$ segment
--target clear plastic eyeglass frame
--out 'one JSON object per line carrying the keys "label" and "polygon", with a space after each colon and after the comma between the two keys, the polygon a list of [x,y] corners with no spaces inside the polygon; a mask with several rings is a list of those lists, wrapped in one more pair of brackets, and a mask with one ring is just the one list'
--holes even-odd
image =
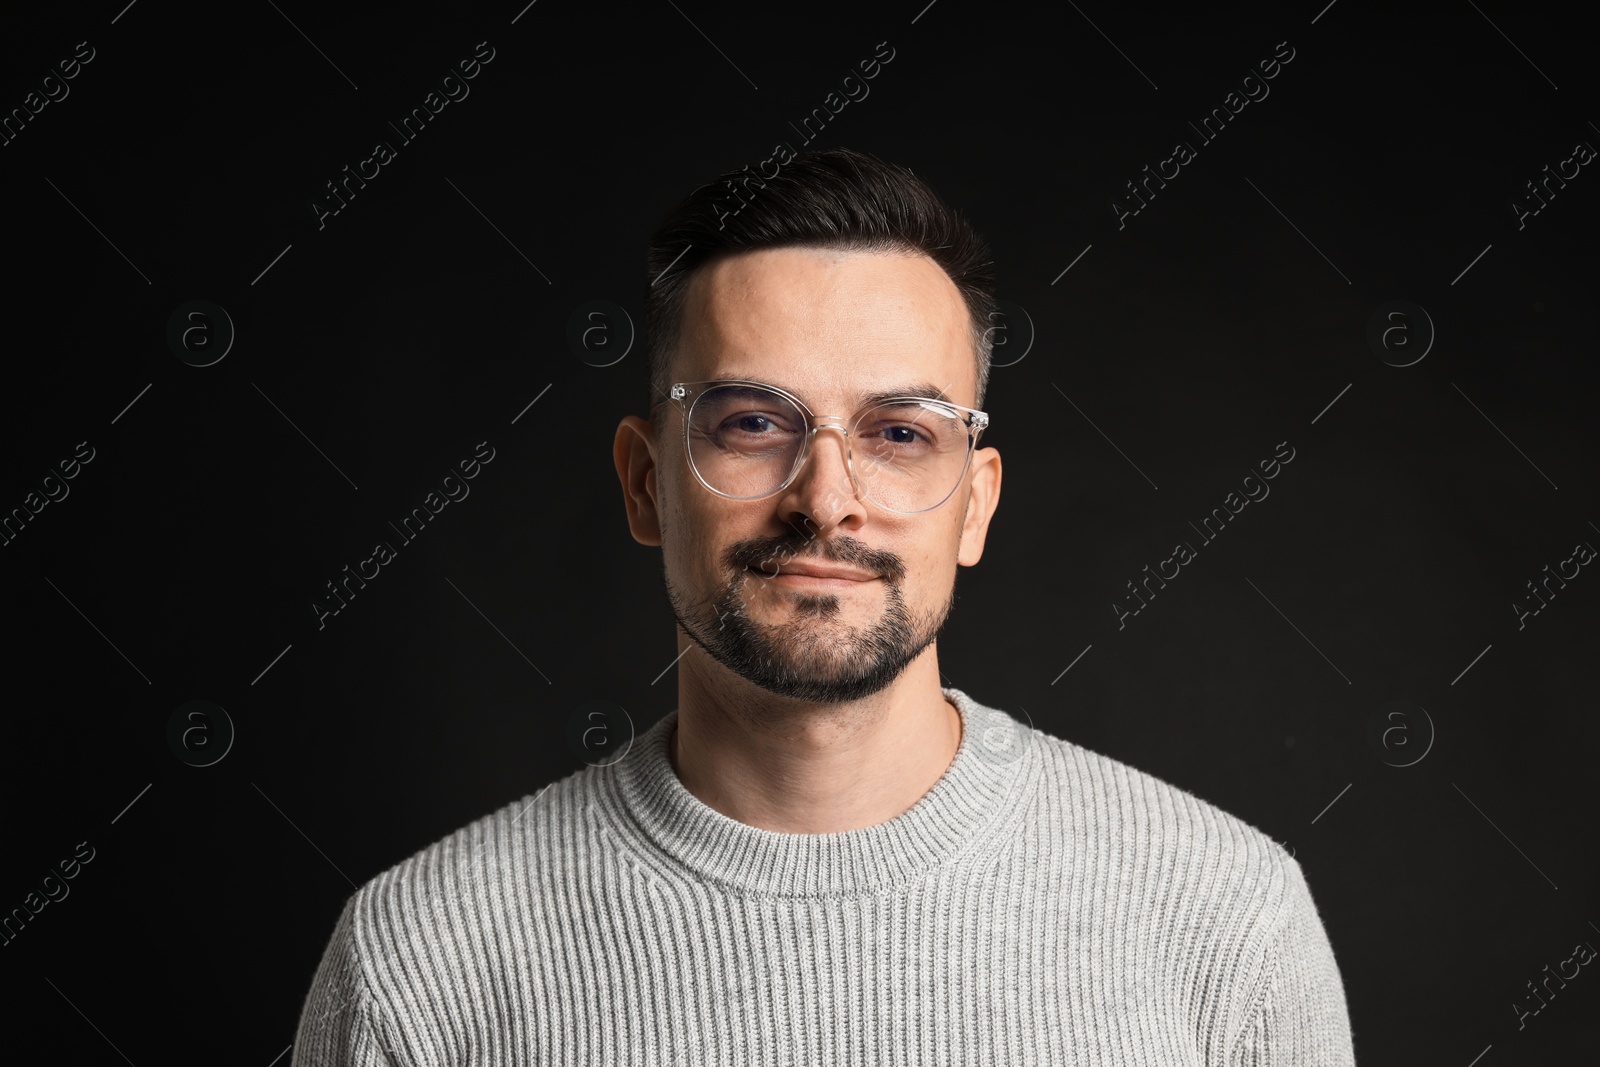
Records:
{"label": "clear plastic eyeglass frame", "polygon": [[[847,470],[858,496],[898,514],[923,514],[943,506],[959,487],[969,468],[978,438],[989,425],[989,415],[983,411],[941,399],[913,396],[885,397],[869,403],[847,419],[841,416],[816,415],[800,398],[785,390],[764,382],[739,379],[721,379],[712,381],[675,383],[670,386],[669,396],[677,405],[682,417],[684,457],[699,482],[709,491],[724,498],[742,501],[764,499],[787,489],[803,468],[811,452],[811,441],[820,429],[837,429],[844,439]],[[724,493],[709,484],[694,463],[689,437],[691,412],[695,399],[710,389],[727,385],[741,385],[770,391],[790,401],[806,417],[808,430],[793,467],[782,483],[768,493],[745,497]],[[855,468],[850,428],[866,412],[876,407],[897,402],[946,408],[961,415],[967,431],[967,448],[961,469],[946,495],[935,504],[913,511],[906,511],[883,504],[867,492]],[[834,420],[840,424],[819,422],[823,419]]]}

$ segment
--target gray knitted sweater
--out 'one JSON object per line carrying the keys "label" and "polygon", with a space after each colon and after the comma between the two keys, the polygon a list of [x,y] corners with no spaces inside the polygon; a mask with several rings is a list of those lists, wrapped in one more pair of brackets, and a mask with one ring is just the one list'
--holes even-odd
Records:
{"label": "gray knitted sweater", "polygon": [[1069,1065],[1351,1065],[1354,1050],[1340,972],[1300,866],[1279,844],[1245,822],[1143,772],[1027,726],[953,688],[943,691],[964,717],[964,735],[950,768],[913,808],[886,823],[836,834],[773,833],[721,815],[683,788],[665,751],[676,710],[639,736],[624,757],[605,767],[587,767],[450,835],[368,881],[344,905],[302,1008],[291,1067],[420,1067],[424,1065]]}

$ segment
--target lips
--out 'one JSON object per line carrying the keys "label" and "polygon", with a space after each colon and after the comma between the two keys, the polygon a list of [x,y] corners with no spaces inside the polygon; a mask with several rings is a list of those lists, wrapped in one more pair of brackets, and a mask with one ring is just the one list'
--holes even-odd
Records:
{"label": "lips", "polygon": [[859,581],[871,580],[877,576],[870,573],[849,568],[807,564],[789,564],[779,568],[778,574],[840,580]]}

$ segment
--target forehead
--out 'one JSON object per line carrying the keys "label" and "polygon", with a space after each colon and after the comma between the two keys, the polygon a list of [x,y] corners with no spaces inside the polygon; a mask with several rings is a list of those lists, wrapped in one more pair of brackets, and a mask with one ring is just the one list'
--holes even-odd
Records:
{"label": "forehead", "polygon": [[784,247],[741,253],[715,259],[692,275],[686,294],[681,345],[675,363],[677,381],[743,378],[780,385],[811,403],[854,403],[875,394],[930,384],[955,402],[970,404],[977,383],[970,311],[952,280],[931,258],[920,254]]}

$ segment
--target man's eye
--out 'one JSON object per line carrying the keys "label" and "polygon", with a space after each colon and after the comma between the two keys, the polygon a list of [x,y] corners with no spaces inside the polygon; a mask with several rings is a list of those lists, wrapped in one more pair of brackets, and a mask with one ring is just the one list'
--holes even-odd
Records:
{"label": "man's eye", "polygon": [[916,426],[901,424],[884,424],[870,431],[867,436],[880,438],[885,444],[896,446],[908,446],[920,444],[927,440],[927,435]]}
{"label": "man's eye", "polygon": [[773,435],[786,429],[781,423],[768,415],[759,413],[748,413],[730,418],[723,424],[726,430],[761,436]]}

